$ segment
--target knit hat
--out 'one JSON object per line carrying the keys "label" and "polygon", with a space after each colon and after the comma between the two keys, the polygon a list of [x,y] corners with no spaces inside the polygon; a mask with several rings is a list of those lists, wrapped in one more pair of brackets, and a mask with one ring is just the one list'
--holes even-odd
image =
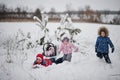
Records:
{"label": "knit hat", "polygon": [[37,54],[36,59],[38,57],[42,59],[43,61],[43,55],[41,54]]}
{"label": "knit hat", "polygon": [[66,39],[69,43],[69,38],[68,37],[64,37],[62,41],[63,43]]}

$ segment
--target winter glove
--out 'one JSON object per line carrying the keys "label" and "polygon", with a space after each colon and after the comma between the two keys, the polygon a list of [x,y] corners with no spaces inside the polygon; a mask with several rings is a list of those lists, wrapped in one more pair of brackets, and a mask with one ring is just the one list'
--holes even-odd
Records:
{"label": "winter glove", "polygon": [[113,47],[111,52],[113,53],[114,52],[114,48]]}
{"label": "winter glove", "polygon": [[58,51],[58,55],[59,54],[62,52]]}
{"label": "winter glove", "polygon": [[95,52],[97,53],[97,48],[95,48]]}
{"label": "winter glove", "polygon": [[39,66],[33,65],[32,68],[34,69],[39,68]]}
{"label": "winter glove", "polygon": [[77,47],[74,52],[78,52],[79,49]]}

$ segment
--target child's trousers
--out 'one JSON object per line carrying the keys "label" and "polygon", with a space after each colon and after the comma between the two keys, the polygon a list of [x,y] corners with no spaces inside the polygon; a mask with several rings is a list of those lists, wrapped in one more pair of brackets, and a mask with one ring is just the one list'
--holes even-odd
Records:
{"label": "child's trousers", "polygon": [[55,58],[52,58],[50,59],[53,63],[58,64],[64,62],[62,61],[66,61],[65,60],[70,62],[72,57],[72,54],[64,54],[64,56],[60,58],[59,57],[56,61]]}
{"label": "child's trousers", "polygon": [[63,59],[64,62],[65,60],[70,62],[72,57],[72,56],[71,52],[70,54],[64,54]]}
{"label": "child's trousers", "polygon": [[53,63],[58,64],[63,62],[63,57],[59,58],[57,60],[54,58],[49,59],[53,62]]}
{"label": "child's trousers", "polygon": [[95,55],[101,59],[104,57],[104,58],[107,63],[111,63],[111,61],[109,57],[108,53],[101,53],[99,52]]}

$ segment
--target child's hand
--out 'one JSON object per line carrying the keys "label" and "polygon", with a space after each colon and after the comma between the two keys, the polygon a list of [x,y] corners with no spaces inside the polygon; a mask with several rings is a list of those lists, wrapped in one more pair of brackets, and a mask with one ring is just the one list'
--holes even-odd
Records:
{"label": "child's hand", "polygon": [[79,49],[77,47],[74,52],[78,52]]}
{"label": "child's hand", "polygon": [[97,53],[97,48],[95,48],[95,52]]}
{"label": "child's hand", "polygon": [[39,68],[37,65],[33,65],[32,68],[34,69]]}
{"label": "child's hand", "polygon": [[114,52],[114,48],[113,47],[111,52],[113,53]]}
{"label": "child's hand", "polygon": [[58,51],[58,54],[60,54],[60,51]]}

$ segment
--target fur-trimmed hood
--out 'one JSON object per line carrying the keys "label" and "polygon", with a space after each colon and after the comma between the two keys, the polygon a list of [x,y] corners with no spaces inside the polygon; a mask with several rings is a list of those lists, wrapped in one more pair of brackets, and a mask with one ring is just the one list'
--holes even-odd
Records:
{"label": "fur-trimmed hood", "polygon": [[101,35],[101,32],[105,32],[107,38],[108,35],[109,37],[109,32],[107,28],[103,26],[104,27],[100,27],[98,30],[98,35]]}

